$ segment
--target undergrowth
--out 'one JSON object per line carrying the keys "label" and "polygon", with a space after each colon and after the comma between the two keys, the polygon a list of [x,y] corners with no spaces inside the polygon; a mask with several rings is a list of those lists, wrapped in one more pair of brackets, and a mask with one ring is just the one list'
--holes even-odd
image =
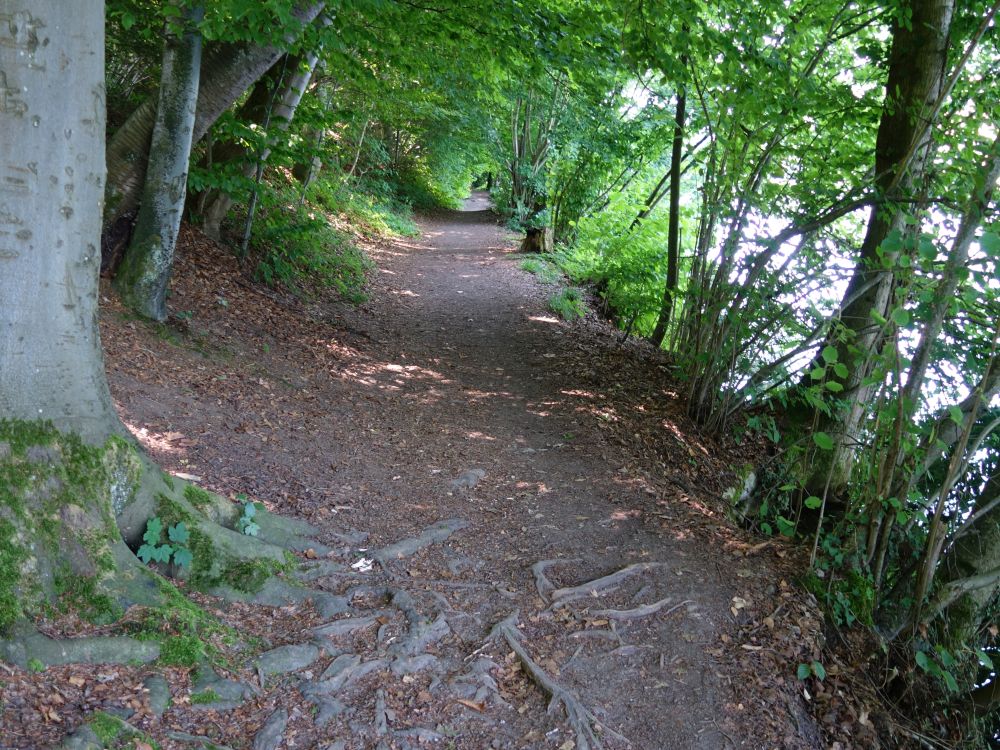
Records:
{"label": "undergrowth", "polygon": [[586,305],[581,290],[574,287],[568,287],[561,290],[549,299],[549,309],[558,314],[564,319],[568,321],[584,317]]}

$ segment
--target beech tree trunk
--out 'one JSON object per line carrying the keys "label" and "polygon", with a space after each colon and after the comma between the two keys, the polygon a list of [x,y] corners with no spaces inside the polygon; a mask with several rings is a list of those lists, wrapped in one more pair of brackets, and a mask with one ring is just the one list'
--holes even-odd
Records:
{"label": "beech tree trunk", "polygon": [[[289,57],[283,75],[279,74],[274,83],[280,93],[274,101],[273,109],[265,108],[261,122],[265,130],[271,130],[273,120],[274,131],[269,133],[266,147],[262,153],[255,155],[246,153],[241,147],[234,158],[244,162],[243,172],[245,176],[250,177],[260,170],[270,154],[271,149],[277,141],[278,133],[287,131],[315,70],[318,60],[318,53],[311,52],[302,57]],[[205,233],[217,239],[220,233],[220,226],[235,200],[229,194],[219,193],[205,208]]]}
{"label": "beech tree trunk", "polygon": [[103,2],[24,1],[12,14],[18,33],[0,46],[0,66],[14,95],[0,101],[0,150],[4,155],[0,188],[0,419],[51,420],[58,428],[76,432],[92,443],[117,433],[119,422],[113,409],[103,367],[96,316],[101,205],[104,193]]}
{"label": "beech tree trunk", "polygon": [[158,107],[142,200],[132,241],[115,280],[115,285],[127,307],[147,318],[161,322],[167,318],[166,296],[186,194],[187,177],[198,93],[201,58],[201,35],[195,26],[203,12],[200,7],[186,12],[186,30],[180,35],[168,34],[165,40]]}

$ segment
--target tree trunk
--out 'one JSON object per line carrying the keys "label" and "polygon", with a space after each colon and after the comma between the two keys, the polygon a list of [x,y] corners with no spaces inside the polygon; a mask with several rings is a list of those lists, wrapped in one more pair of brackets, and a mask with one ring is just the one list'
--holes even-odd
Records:
{"label": "tree trunk", "polygon": [[894,301],[896,278],[893,270],[901,249],[886,242],[892,236],[906,233],[905,214],[898,202],[910,196],[920,185],[932,151],[927,120],[942,90],[949,43],[949,32],[954,6],[953,0],[910,0],[903,5],[912,12],[909,21],[894,26],[884,108],[876,140],[875,179],[883,200],[872,209],[860,255],[845,295],[840,330],[834,332],[828,342],[838,348],[838,360],[848,367],[848,377],[838,378],[848,405],[840,412],[822,421],[819,429],[829,433],[834,440],[834,450],[823,452],[807,485],[813,490],[829,485],[830,496],[841,496],[849,481],[859,437],[874,386],[863,382],[871,373],[886,341],[886,328],[876,323],[873,314],[889,319]]}
{"label": "tree trunk", "polygon": [[[242,122],[262,125],[268,118],[268,113],[280,87],[283,74],[288,66],[288,55],[279,58],[263,76],[258,79],[245,103],[240,108],[238,117]],[[221,239],[221,224],[230,210],[233,201],[230,195],[218,189],[210,189],[199,197],[201,229],[207,235],[217,240]],[[246,167],[249,162],[246,147],[236,140],[227,140],[214,145],[212,152],[212,165],[230,165],[240,163],[239,170],[248,176],[253,172]]]}
{"label": "tree trunk", "polygon": [[[191,141],[196,144],[221,114],[281,56],[282,50],[276,47],[264,46],[220,44],[210,47],[203,57],[196,115]],[[109,141],[107,155],[108,177],[103,225],[105,231],[136,208],[143,182],[156,112],[156,99],[151,97],[132,114]],[[294,12],[305,26],[320,14],[325,2],[301,3]]]}
{"label": "tree trunk", "polygon": [[[11,33],[0,46],[0,67],[7,79],[7,96],[0,101],[0,148],[4,154],[0,246],[0,588],[0,637],[13,633],[13,640],[0,640],[0,658],[24,665],[30,657],[44,660],[54,652],[21,635],[29,617],[68,586],[102,608],[101,618],[113,618],[129,605],[162,603],[162,581],[136,558],[124,542],[140,538],[151,515],[160,515],[167,524],[183,518],[190,530],[191,578],[204,588],[220,585],[237,566],[262,557],[281,565],[285,551],[219,525],[219,519],[232,523],[233,504],[202,491],[195,506],[189,486],[166,477],[130,441],[114,410],[105,375],[97,323],[99,243],[105,171],[104,8],[101,0],[21,0],[8,17]],[[119,638],[67,647],[66,653],[106,661],[157,658],[157,646]],[[55,658],[65,660],[61,647],[55,646]]]}
{"label": "tree trunk", "polygon": [[126,305],[142,316],[159,322],[167,319],[166,294],[172,270],[175,247],[185,200],[188,170],[198,91],[201,56],[201,35],[195,27],[203,11],[200,7],[186,12],[187,28],[182,35],[168,34],[165,41],[158,108],[142,201],[132,242],[115,280],[115,285]]}
{"label": "tree trunk", "polygon": [[651,338],[652,343],[658,348],[662,345],[671,316],[678,283],[679,247],[679,226],[680,220],[679,211],[681,164],[685,118],[686,95],[682,89],[678,94],[673,138],[670,177],[670,198],[668,231],[667,274],[659,316]]}

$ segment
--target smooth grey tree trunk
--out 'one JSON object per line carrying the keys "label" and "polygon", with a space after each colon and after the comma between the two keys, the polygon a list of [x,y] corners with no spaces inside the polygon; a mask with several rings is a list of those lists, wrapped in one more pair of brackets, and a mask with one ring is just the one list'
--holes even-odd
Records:
{"label": "smooth grey tree trunk", "polygon": [[[262,167],[277,140],[278,133],[287,131],[315,70],[318,60],[318,54],[312,51],[301,58],[295,57],[290,58],[289,70],[284,73],[283,80],[276,81],[280,94],[276,100],[272,111],[264,114],[263,127],[268,130],[271,126],[271,120],[276,120],[275,126],[278,131],[268,136],[268,145],[262,153],[253,158],[244,153],[239,157],[246,160],[243,170],[244,176],[251,177]],[[206,206],[203,217],[203,230],[211,237],[218,239],[221,233],[221,223],[225,218],[234,202],[233,196],[219,192],[212,201]]]}
{"label": "smooth grey tree trunk", "polygon": [[196,7],[185,14],[183,34],[168,33],[164,47],[159,100],[141,205],[132,242],[115,279],[115,285],[126,305],[139,314],[152,320],[163,321],[167,317],[166,296],[186,194],[187,177],[198,96],[202,38],[195,25],[202,15],[202,8]]}
{"label": "smooth grey tree trunk", "polygon": [[99,443],[122,428],[113,409],[103,367],[97,322],[99,247],[105,171],[104,34],[102,1],[25,0],[7,4],[11,20],[1,28],[0,63],[8,92],[0,101],[0,170],[4,171],[0,183],[0,418],[52,421],[57,428],[78,433],[89,442]]}
{"label": "smooth grey tree trunk", "polygon": [[[278,47],[222,44],[211,47],[204,55],[192,142],[197,143],[225,110],[229,108],[283,53]],[[108,178],[103,226],[106,230],[124,216],[134,210],[138,204],[143,183],[156,112],[156,98],[152,96],[130,116],[109,141],[107,155]],[[326,3],[301,3],[294,12],[305,27],[321,12]]]}

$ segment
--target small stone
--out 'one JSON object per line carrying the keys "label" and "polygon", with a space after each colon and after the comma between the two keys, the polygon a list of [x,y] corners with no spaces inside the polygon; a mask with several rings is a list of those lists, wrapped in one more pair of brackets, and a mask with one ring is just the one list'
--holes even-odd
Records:
{"label": "small stone", "polygon": [[287,710],[281,709],[272,713],[253,739],[252,750],[277,750],[283,739],[284,732],[287,726],[289,718]]}
{"label": "small stone", "polygon": [[485,470],[476,468],[465,471],[459,475],[456,479],[452,480],[451,486],[456,489],[470,489],[476,486],[486,475]]}
{"label": "small stone", "polygon": [[149,708],[156,717],[161,717],[168,707],[171,700],[171,693],[170,688],[166,680],[161,675],[153,675],[144,680],[144,686],[148,692]]}

